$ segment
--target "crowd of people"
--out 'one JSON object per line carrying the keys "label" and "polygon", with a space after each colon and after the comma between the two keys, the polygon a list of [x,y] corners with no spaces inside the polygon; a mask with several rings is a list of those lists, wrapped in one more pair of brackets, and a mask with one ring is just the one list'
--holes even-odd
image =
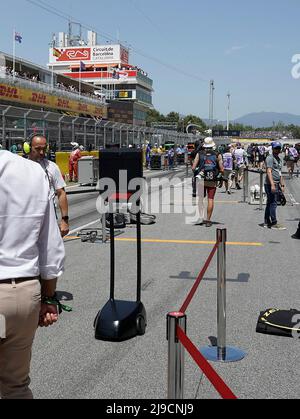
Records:
{"label": "crowd of people", "polygon": [[[38,83],[43,83],[40,78],[40,75],[37,73],[33,74],[26,71],[15,71],[10,67],[2,66],[0,69],[0,74],[4,74],[9,77],[13,77],[21,79]],[[79,94],[79,88],[73,85],[67,85],[62,82],[57,82],[55,86],[58,89],[63,91],[72,93]],[[91,92],[86,92],[82,86],[81,91],[81,96],[87,97],[98,100],[102,100],[105,95],[101,95],[101,92],[97,91]]]}
{"label": "crowd of people", "polygon": [[4,74],[7,76],[19,78],[30,81],[36,82],[40,82],[40,79],[39,74],[32,74],[26,71],[14,71],[13,68],[4,66],[1,66],[0,69],[0,73]]}
{"label": "crowd of people", "polygon": [[243,138],[248,139],[257,139],[255,138],[264,139],[270,139],[270,138],[278,140],[286,139],[287,140],[293,139],[293,135],[292,132],[278,131],[255,130],[252,131],[246,131],[241,134]]}
{"label": "crowd of people", "polygon": [[[282,172],[284,162],[286,162],[289,172],[290,178],[292,178],[295,165],[298,165],[300,154],[300,147],[287,145],[283,148],[283,144],[278,141],[273,141],[271,144],[258,146],[251,144],[246,151],[240,143],[233,144],[217,148],[213,138],[206,138],[203,143],[196,144],[195,150],[192,154],[192,162],[194,175],[193,184],[193,197],[199,196],[208,197],[207,219],[203,223],[208,227],[212,226],[211,220],[214,208],[214,200],[217,189],[225,184],[226,193],[231,195],[233,186],[238,190],[242,189],[241,185],[243,181],[245,170],[250,166],[266,171],[265,186],[265,192],[267,196],[267,202],[265,214],[264,227],[269,229],[281,231],[286,229],[283,225],[278,222],[276,209],[285,192],[285,181]],[[300,239],[300,223],[299,228],[293,238]],[[204,185],[204,195],[199,189],[199,185]]]}

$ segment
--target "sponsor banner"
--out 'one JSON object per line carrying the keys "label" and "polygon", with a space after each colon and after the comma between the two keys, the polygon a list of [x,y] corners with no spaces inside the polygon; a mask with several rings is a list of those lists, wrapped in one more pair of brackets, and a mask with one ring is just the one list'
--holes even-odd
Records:
{"label": "sponsor banner", "polygon": [[50,61],[51,63],[62,62],[71,62],[90,61],[91,59],[91,48],[89,47],[79,47],[77,48],[51,48],[50,51]]}
{"label": "sponsor banner", "polygon": [[0,99],[23,104],[59,110],[63,110],[67,112],[72,112],[78,114],[82,114],[100,117],[107,118],[107,108],[104,106],[98,106],[87,104],[74,100],[70,100],[68,99],[34,91],[27,89],[9,86],[10,85],[0,84]]}
{"label": "sponsor banner", "polygon": [[128,64],[129,60],[129,51],[125,48],[120,45],[98,45],[100,46],[86,47],[53,48],[50,49],[49,60],[49,64],[62,63],[68,64],[76,62],[77,63],[82,62],[85,64],[105,63],[106,64]]}

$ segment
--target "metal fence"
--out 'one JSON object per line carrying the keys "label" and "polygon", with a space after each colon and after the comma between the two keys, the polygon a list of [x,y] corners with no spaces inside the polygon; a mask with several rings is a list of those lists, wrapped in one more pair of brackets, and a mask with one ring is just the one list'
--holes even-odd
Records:
{"label": "metal fence", "polygon": [[51,145],[55,145],[56,151],[70,151],[72,148],[70,142],[76,142],[88,149],[92,149],[97,150],[109,144],[117,144],[124,147],[131,145],[141,145],[147,142],[162,145],[171,141],[180,145],[187,144],[191,139],[190,135],[170,131],[131,125],[100,120],[66,115],[50,111],[37,110],[20,108],[14,106],[0,105],[0,142],[4,148],[9,148],[14,144],[20,146],[29,135],[33,133],[43,134],[48,140]]}

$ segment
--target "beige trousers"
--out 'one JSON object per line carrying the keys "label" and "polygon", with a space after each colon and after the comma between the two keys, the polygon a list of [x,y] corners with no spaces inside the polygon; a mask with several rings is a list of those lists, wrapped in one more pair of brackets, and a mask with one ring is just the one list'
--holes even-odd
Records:
{"label": "beige trousers", "polygon": [[0,354],[0,397],[3,399],[32,399],[33,396],[29,388],[30,382],[29,378],[31,358],[32,346],[35,334],[38,326],[41,303],[41,287],[38,279],[34,280],[12,280],[4,283],[0,281]]}

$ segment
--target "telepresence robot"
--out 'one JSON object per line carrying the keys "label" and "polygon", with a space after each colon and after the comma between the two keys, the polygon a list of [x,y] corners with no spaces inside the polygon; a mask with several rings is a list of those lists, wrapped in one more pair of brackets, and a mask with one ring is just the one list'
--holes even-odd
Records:
{"label": "telepresence robot", "polygon": [[[147,317],[145,308],[141,301],[141,278],[142,274],[141,241],[141,212],[139,208],[137,215],[137,297],[136,301],[123,301],[115,299],[115,246],[114,223],[114,214],[110,209],[110,246],[111,256],[110,299],[96,317],[94,325],[95,329],[95,338],[98,340],[116,342],[122,342],[145,334],[147,325]],[[107,163],[109,163],[109,171],[110,177],[116,180],[117,188],[117,193],[109,198],[110,204],[114,201],[118,203],[125,198],[128,202],[130,196],[137,191],[127,191],[127,193],[119,193],[119,170],[127,170],[128,180],[128,185],[131,179],[142,177],[143,173],[142,158],[141,152],[131,150],[106,151],[100,152],[100,177],[103,178],[109,177],[106,169],[108,169]]]}

